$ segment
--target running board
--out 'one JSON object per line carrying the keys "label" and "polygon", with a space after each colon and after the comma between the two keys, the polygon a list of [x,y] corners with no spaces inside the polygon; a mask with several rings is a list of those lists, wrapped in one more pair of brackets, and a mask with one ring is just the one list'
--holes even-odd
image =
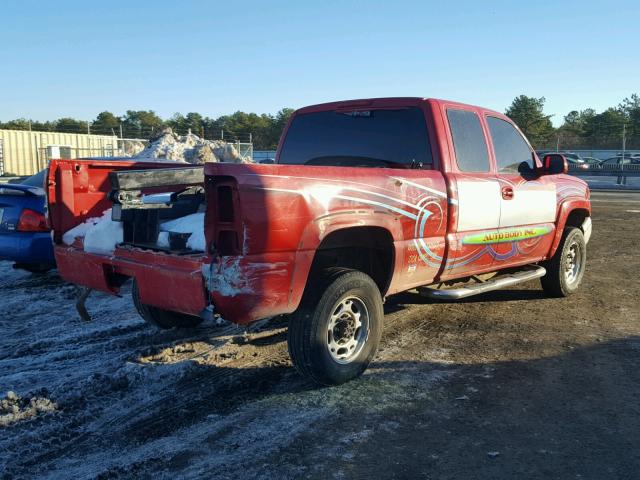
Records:
{"label": "running board", "polygon": [[509,274],[505,274],[484,282],[465,286],[460,288],[444,289],[437,289],[426,287],[419,287],[418,290],[420,294],[432,299],[451,300],[456,300],[483,293],[515,285],[524,282],[542,277],[546,274],[546,269],[540,266],[519,271]]}

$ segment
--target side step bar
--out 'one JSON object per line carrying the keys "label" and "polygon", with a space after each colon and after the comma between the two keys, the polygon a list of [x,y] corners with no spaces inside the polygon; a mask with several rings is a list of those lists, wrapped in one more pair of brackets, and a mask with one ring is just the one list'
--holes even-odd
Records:
{"label": "side step bar", "polygon": [[426,287],[419,287],[418,290],[420,294],[432,299],[451,300],[456,300],[483,293],[515,285],[527,281],[539,278],[545,275],[546,271],[541,265],[536,267],[518,271],[510,274],[501,275],[485,282],[469,285],[460,288],[444,289],[438,289]]}

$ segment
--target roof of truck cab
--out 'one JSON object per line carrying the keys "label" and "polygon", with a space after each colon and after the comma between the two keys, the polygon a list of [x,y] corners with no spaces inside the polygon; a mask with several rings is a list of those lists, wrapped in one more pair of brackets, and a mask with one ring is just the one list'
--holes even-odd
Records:
{"label": "roof of truck cab", "polygon": [[433,105],[445,105],[448,107],[459,107],[476,110],[480,110],[486,113],[492,113],[504,118],[502,113],[482,107],[448,100],[431,98],[417,97],[382,97],[380,98],[358,99],[330,102],[312,105],[298,109],[295,113],[307,113],[330,110],[353,109],[378,108],[406,106],[416,106],[422,103],[429,103]]}

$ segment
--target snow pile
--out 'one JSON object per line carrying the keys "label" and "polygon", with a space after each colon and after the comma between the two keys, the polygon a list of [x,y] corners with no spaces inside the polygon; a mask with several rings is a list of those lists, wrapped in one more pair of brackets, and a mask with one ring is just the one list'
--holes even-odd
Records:
{"label": "snow pile", "polygon": [[151,138],[147,147],[132,158],[141,160],[152,161],[161,160],[183,162],[193,164],[202,164],[209,162],[249,163],[253,161],[248,157],[243,157],[233,145],[219,140],[212,141],[203,139],[191,133],[180,137],[167,127],[158,132],[158,134]]}
{"label": "snow pile", "polygon": [[125,157],[131,157],[135,156],[145,149],[145,142],[138,140],[122,140],[120,148],[122,153]]}
{"label": "snow pile", "polygon": [[101,217],[90,218],[83,223],[66,232],[63,236],[63,242],[68,245],[72,245],[76,238],[84,238],[84,250],[91,253],[108,254],[113,253],[117,244],[123,242],[123,230],[122,223],[111,220],[111,209],[107,209]]}
{"label": "snow pile", "polygon": [[34,417],[41,413],[47,413],[57,410],[57,405],[44,397],[33,397],[30,399],[23,399],[12,391],[8,391],[4,399],[0,400],[0,427],[5,427],[13,423],[26,419]]}
{"label": "snow pile", "polygon": [[158,245],[164,247],[169,247],[169,232],[190,234],[186,244],[188,249],[205,252],[204,213],[195,213],[186,216],[164,222],[160,226],[161,231],[158,238]]}

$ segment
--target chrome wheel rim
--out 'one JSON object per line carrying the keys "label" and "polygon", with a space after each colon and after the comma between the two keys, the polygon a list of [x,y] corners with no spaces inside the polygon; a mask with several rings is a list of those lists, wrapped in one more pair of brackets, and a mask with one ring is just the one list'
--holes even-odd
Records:
{"label": "chrome wheel rim", "polygon": [[569,247],[565,259],[565,279],[568,284],[573,284],[578,279],[582,266],[582,251],[579,244],[576,242],[572,242]]}
{"label": "chrome wheel rim", "polygon": [[340,300],[333,309],[327,328],[327,348],[330,355],[335,362],[342,364],[347,364],[353,361],[359,354],[366,343],[369,331],[369,314],[365,304],[362,300],[354,296],[349,296]]}

